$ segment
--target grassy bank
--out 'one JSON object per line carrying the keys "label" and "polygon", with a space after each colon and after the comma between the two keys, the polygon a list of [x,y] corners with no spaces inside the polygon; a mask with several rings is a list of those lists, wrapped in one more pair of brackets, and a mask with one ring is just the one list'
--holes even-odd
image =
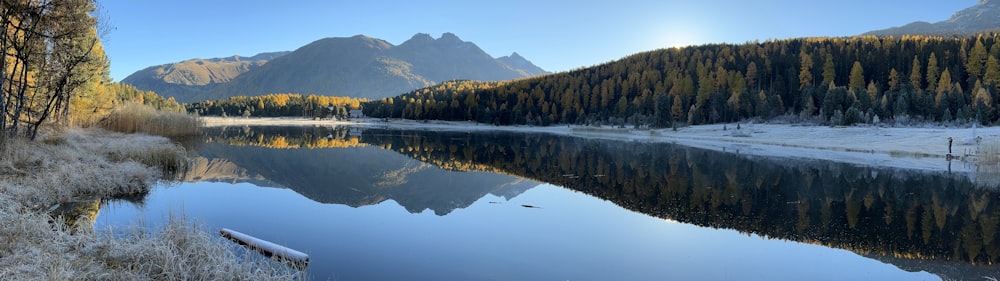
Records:
{"label": "grassy bank", "polygon": [[[162,229],[150,230],[139,227],[126,231],[127,235],[112,235],[105,230],[93,230],[91,216],[69,219],[76,222],[68,224],[63,218],[48,213],[62,202],[98,202],[103,198],[144,194],[165,175],[182,169],[186,162],[186,150],[163,137],[140,134],[125,134],[95,128],[91,129],[68,129],[45,133],[36,141],[9,139],[0,143],[0,280],[293,280],[297,273],[282,264],[252,255],[241,255],[224,239],[193,226],[183,218],[173,218]],[[169,121],[155,112],[136,110],[144,119],[122,113],[102,120],[100,126],[128,132],[150,132],[154,129],[169,135],[189,134],[198,128],[197,118],[176,115],[168,117],[192,125],[171,126]],[[126,123],[136,130],[115,126]],[[177,127],[186,127],[183,132]]]}

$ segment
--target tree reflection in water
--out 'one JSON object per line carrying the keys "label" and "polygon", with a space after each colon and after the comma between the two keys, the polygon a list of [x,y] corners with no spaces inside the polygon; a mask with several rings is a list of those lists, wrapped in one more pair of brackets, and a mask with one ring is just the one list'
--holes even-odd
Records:
{"label": "tree reflection in water", "polygon": [[608,200],[628,209],[661,218],[708,227],[731,229],[763,236],[840,248],[899,264],[909,261],[939,261],[987,272],[998,270],[993,264],[1000,259],[1000,248],[997,231],[1000,219],[1000,194],[996,188],[979,186],[965,175],[864,167],[821,161],[750,156],[691,148],[680,145],[595,140],[540,134],[485,132],[445,132],[369,129],[362,132],[346,128],[273,128],[224,128],[212,141],[272,147],[317,147],[369,145],[391,150],[446,169],[465,171],[479,170],[513,175],[558,185]]}

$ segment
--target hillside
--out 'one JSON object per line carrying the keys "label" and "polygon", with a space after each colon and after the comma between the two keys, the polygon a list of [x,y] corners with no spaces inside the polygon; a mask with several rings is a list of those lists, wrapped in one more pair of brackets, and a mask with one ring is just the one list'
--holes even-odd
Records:
{"label": "hillside", "polygon": [[1000,108],[994,101],[1000,100],[1000,35],[960,37],[921,36],[893,37],[806,38],[739,44],[717,44],[657,50],[633,55],[617,61],[572,71],[519,80],[490,83],[459,81],[444,83],[388,99],[371,101],[363,106],[367,116],[411,119],[468,120],[500,125],[596,124],[660,128],[678,125],[738,122],[747,119],[794,118],[798,121],[836,125],[882,122],[941,122],[994,124],[1000,120]]}
{"label": "hillside", "polygon": [[921,21],[910,23],[903,26],[868,32],[866,35],[878,35],[882,36],[891,35],[917,34],[922,35],[966,35],[1000,30],[1000,0],[981,0],[976,5],[957,12],[948,19],[940,22],[932,23]]}
{"label": "hillside", "polygon": [[454,34],[446,33],[436,40],[427,34],[417,34],[397,47],[383,40],[362,35],[346,38],[327,38],[315,41],[287,54],[240,65],[233,62],[210,63],[204,60],[193,60],[146,69],[130,76],[124,81],[143,89],[150,89],[184,103],[223,99],[234,96],[254,96],[275,93],[295,93],[377,99],[392,96],[445,81],[463,79],[488,81],[513,79],[548,73],[516,53],[502,58],[493,58],[472,42],[463,41]]}
{"label": "hillside", "polygon": [[263,53],[250,57],[235,56],[222,58],[204,59],[195,59],[149,67],[134,73],[125,78],[121,82],[143,90],[152,91],[162,96],[169,97],[179,97],[192,96],[209,91],[218,84],[227,82],[242,74],[259,67],[272,59],[285,55],[290,52],[272,52],[270,53]]}

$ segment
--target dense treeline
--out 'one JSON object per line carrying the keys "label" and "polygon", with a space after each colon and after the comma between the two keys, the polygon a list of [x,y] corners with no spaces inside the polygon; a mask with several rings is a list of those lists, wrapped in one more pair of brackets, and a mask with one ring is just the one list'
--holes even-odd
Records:
{"label": "dense treeline", "polygon": [[298,116],[317,118],[344,118],[348,117],[349,110],[359,109],[362,103],[368,100],[348,97],[335,97],[312,95],[304,96],[300,94],[268,94],[270,95],[248,97],[244,96],[232,97],[226,100],[198,102],[187,106],[188,112],[200,115],[222,116],[265,117]]}
{"label": "dense treeline", "polygon": [[882,120],[996,123],[1000,117],[996,103],[1000,78],[1000,35],[993,34],[962,38],[915,36],[892,37],[808,38],[738,44],[718,44],[657,50],[633,55],[618,61],[558,74],[498,83],[482,83],[467,81],[450,82],[398,96],[363,104],[368,116],[416,119],[469,120],[498,124],[633,124],[638,126],[667,127],[675,123],[698,124],[739,121],[748,118],[768,119],[781,115],[791,115],[836,125],[873,122]]}

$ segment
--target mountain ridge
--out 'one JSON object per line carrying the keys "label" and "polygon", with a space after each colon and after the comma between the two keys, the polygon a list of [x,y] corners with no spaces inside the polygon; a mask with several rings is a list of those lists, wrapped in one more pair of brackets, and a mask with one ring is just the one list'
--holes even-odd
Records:
{"label": "mountain ridge", "polygon": [[[445,33],[436,39],[425,33],[418,33],[398,46],[384,40],[363,35],[348,37],[330,37],[317,40],[289,52],[264,53],[248,58],[238,56],[212,59],[196,59],[146,68],[127,77],[123,82],[141,89],[154,91],[166,97],[173,97],[180,102],[192,102],[223,99],[234,96],[253,96],[277,93],[297,93],[377,99],[396,95],[449,80],[479,80],[484,81],[507,80],[549,73],[516,53],[495,59],[473,43],[462,40],[454,33]],[[220,68],[228,71],[215,71]]]}
{"label": "mountain ridge", "polygon": [[933,23],[922,21],[911,22],[905,25],[867,32],[862,35],[895,36],[907,34],[912,35],[916,34],[925,35],[967,35],[994,31],[1000,31],[1000,17],[996,16],[1000,13],[1000,0],[980,0],[977,4],[954,13],[949,19]]}
{"label": "mountain ridge", "polygon": [[209,91],[217,84],[225,83],[242,74],[259,67],[268,61],[291,52],[267,52],[248,57],[237,55],[227,57],[203,59],[199,58],[185,60],[180,62],[164,64],[148,67],[131,74],[120,82],[129,84],[143,90],[153,91],[165,97],[175,96],[179,93],[195,92],[197,93]]}

